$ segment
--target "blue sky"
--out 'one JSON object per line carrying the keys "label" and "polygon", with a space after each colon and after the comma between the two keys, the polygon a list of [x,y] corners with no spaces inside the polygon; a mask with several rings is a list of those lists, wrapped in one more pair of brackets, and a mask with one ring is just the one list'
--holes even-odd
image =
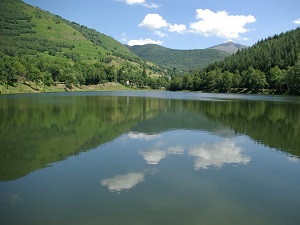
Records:
{"label": "blue sky", "polygon": [[203,49],[231,40],[235,42],[250,46],[254,44],[259,40],[284,32],[294,29],[300,26],[300,0],[181,0],[25,0],[26,3],[36,6],[67,19],[96,30],[112,37],[121,43],[131,45],[151,43],[159,44],[165,47],[176,49]]}

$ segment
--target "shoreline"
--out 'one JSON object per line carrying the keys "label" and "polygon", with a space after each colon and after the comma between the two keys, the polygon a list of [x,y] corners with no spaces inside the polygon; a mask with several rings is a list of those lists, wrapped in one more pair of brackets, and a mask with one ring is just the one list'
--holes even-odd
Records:
{"label": "shoreline", "polygon": [[72,88],[67,88],[64,83],[59,83],[55,85],[49,86],[37,85],[33,83],[28,82],[26,83],[17,83],[13,86],[8,85],[8,89],[6,85],[0,84],[0,94],[3,95],[10,94],[41,93],[62,92],[69,92],[90,91],[112,91],[133,90],[137,90],[136,88],[132,87],[128,87],[118,83],[110,82],[102,84],[92,85],[83,85],[79,87],[72,85]]}
{"label": "shoreline", "polygon": [[[0,83],[0,95],[18,94],[35,93],[44,93],[67,92],[74,92],[97,91],[124,91],[153,90],[151,89],[143,88],[141,89],[135,86],[126,86],[119,83],[113,82],[109,82],[101,84],[93,85],[84,85],[78,86],[72,85],[72,88],[67,88],[64,83],[58,83],[54,85],[50,86],[45,86],[41,84],[36,84],[32,82],[28,82],[24,83],[23,82],[19,82],[14,84],[14,86],[8,85],[8,89],[6,85]],[[274,90],[266,89],[262,89],[257,92],[254,92],[251,90],[243,88],[233,89],[229,92],[204,91],[207,93],[240,94],[246,94],[253,95],[251,94],[268,95],[279,95],[300,96],[295,94],[289,94],[286,92],[282,92]],[[194,92],[192,91],[188,91],[184,90],[181,92]],[[200,93],[203,91],[195,91]]]}

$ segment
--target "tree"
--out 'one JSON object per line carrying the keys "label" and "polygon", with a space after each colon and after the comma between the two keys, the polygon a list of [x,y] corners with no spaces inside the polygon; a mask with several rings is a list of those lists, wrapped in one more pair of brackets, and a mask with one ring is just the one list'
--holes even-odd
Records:
{"label": "tree", "polygon": [[117,80],[117,75],[114,70],[114,67],[112,66],[108,66],[110,67],[106,67],[105,70],[106,76],[108,81],[111,82],[116,82]]}
{"label": "tree", "polygon": [[245,74],[245,79],[246,87],[250,88],[251,89],[256,92],[260,89],[261,89],[265,88],[268,85],[266,81],[266,78],[264,73],[258,70],[253,68],[254,67],[249,67]]}
{"label": "tree", "polygon": [[186,74],[183,76],[182,83],[182,89],[187,90],[192,90],[193,88],[193,80],[190,74]]}
{"label": "tree", "polygon": [[271,68],[269,74],[269,82],[270,88],[273,88],[281,91],[286,86],[285,71],[280,69],[278,66],[274,66],[276,67]]}
{"label": "tree", "polygon": [[219,91],[224,92],[229,92],[231,88],[233,85],[233,80],[234,74],[228,71],[225,71],[222,75],[221,84],[219,84],[220,89],[219,90]]}
{"label": "tree", "polygon": [[174,76],[171,81],[170,84],[170,90],[173,91],[178,91],[182,90],[182,84],[183,86],[182,77],[180,76]]}
{"label": "tree", "polygon": [[205,80],[205,85],[207,89],[212,90],[220,90],[222,86],[222,73],[220,69],[218,68],[209,72],[208,72],[207,76]]}
{"label": "tree", "polygon": [[232,78],[232,83],[233,87],[238,88],[240,87],[241,81],[242,80],[239,70],[236,69],[234,73],[233,80]]}
{"label": "tree", "polygon": [[300,60],[298,60],[298,62],[292,67],[288,69],[287,74],[287,83],[288,91],[291,93],[299,94],[300,92]]}
{"label": "tree", "polygon": [[143,66],[142,75],[143,78],[147,78],[146,68],[144,64]]}
{"label": "tree", "polygon": [[44,86],[50,86],[54,84],[52,83],[54,83],[50,72],[48,71],[44,71],[46,72],[42,72],[42,74],[43,82]]}
{"label": "tree", "polygon": [[28,74],[27,76],[29,80],[34,82],[36,84],[36,88],[37,90],[37,85],[39,82],[43,80],[42,75],[42,74],[39,69],[33,66],[31,66],[28,70]]}

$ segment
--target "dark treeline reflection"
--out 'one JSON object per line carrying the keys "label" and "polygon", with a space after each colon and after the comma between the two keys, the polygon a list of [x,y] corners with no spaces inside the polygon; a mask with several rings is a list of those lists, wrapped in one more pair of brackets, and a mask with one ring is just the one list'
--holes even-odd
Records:
{"label": "dark treeline reflection", "polygon": [[299,157],[300,155],[300,140],[299,136],[300,132],[300,105],[287,102],[250,101],[234,101],[232,102],[204,102],[199,106],[194,105],[194,109],[202,112],[209,117],[223,123],[223,125],[228,126],[237,133],[249,135],[253,139],[265,145],[285,151]]}
{"label": "dark treeline reflection", "polygon": [[172,101],[172,106],[170,106],[168,111],[159,116],[143,122],[133,129],[141,132],[144,130],[151,132],[160,132],[171,129],[195,129],[204,130],[222,135],[231,135],[235,133],[248,135],[254,140],[264,145],[284,151],[294,155],[300,157],[300,104],[294,102],[282,101],[256,101],[252,100],[206,101]]}
{"label": "dark treeline reflection", "polygon": [[176,100],[140,97],[81,96],[64,96],[30,95],[23,97],[14,97],[0,98],[0,180],[5,181],[19,178],[35,170],[45,167],[51,163],[62,160],[68,157],[90,149],[110,141],[130,130],[145,133],[158,133],[173,129],[202,130],[220,135],[246,134],[256,141],[268,146],[288,152],[296,156],[300,157],[300,127],[299,104],[288,102],[254,101],[238,100],[224,101]]}
{"label": "dark treeline reflection", "polygon": [[0,99],[0,171],[0,180],[2,181],[15,179],[23,176],[37,169],[42,168],[53,162],[65,159],[67,157],[92,148],[112,140],[121,134],[129,130],[140,121],[157,114],[161,108],[162,100],[157,100],[148,98],[126,97],[110,97],[80,96],[74,97],[70,96],[66,97],[58,96],[38,97],[32,97],[9,98]]}

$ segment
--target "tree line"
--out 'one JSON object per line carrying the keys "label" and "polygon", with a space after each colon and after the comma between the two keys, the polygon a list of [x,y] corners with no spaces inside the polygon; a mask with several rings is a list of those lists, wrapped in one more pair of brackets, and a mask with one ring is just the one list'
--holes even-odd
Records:
{"label": "tree line", "polygon": [[249,48],[239,51],[220,62],[216,62],[201,70],[188,73],[183,76],[173,76],[170,85],[170,90],[176,91],[181,90],[206,91],[225,92],[230,92],[246,90],[252,92],[260,92],[264,89],[268,89],[275,93],[282,93],[299,94],[300,92],[300,28],[271,37],[260,41],[253,46]]}
{"label": "tree line", "polygon": [[0,54],[0,81],[8,87],[9,85],[13,86],[18,82],[25,83],[31,81],[37,85],[42,84],[45,86],[49,86],[54,85],[59,82],[65,83],[66,87],[70,88],[74,85],[79,87],[82,85],[91,85],[109,82],[117,82],[124,85],[134,86],[138,88],[142,88],[146,87],[156,89],[167,85],[168,80],[163,76],[157,79],[151,78],[147,75],[145,66],[142,68],[138,69],[129,63],[125,63],[122,67],[119,68],[113,65],[98,62],[93,64],[89,64],[81,62],[76,62],[70,65],[69,61],[59,58],[51,60],[49,58],[38,56],[11,56],[1,53]]}

